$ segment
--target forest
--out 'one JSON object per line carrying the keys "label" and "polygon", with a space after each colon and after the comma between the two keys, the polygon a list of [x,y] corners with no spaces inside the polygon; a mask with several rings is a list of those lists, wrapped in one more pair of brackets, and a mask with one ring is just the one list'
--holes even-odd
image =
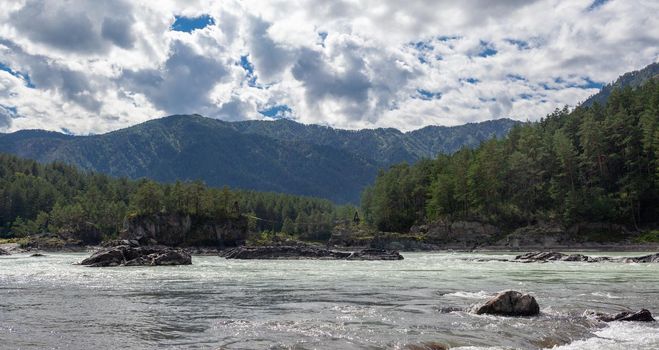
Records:
{"label": "forest", "polygon": [[337,220],[352,219],[356,208],[348,206],[337,206],[328,200],[274,193],[211,188],[200,181],[162,184],[149,180],[129,180],[125,178],[116,178],[96,173],[82,172],[71,166],[60,163],[43,164],[0,153],[0,238],[19,237],[42,233],[74,232],[85,225],[92,225],[102,232],[106,238],[113,238],[121,230],[126,217],[132,215],[148,215],[158,213],[173,213],[218,219],[235,217],[241,215],[248,217],[251,231],[282,231],[311,240],[326,239]]}
{"label": "forest", "polygon": [[656,226],[659,216],[659,104],[659,83],[657,79],[651,79],[641,87],[618,89],[611,93],[605,105],[579,106],[571,111],[567,107],[555,111],[538,122],[528,123],[514,127],[506,138],[488,140],[475,149],[465,148],[451,155],[441,155],[433,160],[423,160],[413,165],[401,164],[380,172],[374,184],[364,191],[361,206],[366,222],[381,231],[406,232],[413,225],[439,220],[450,221],[465,219],[491,223],[504,228],[513,228],[540,222],[556,222],[567,225],[579,222],[604,222],[620,224],[636,230],[645,226]]}
{"label": "forest", "polygon": [[659,85],[656,78],[639,87],[613,90],[605,106],[597,104],[557,110],[539,121],[515,126],[505,138],[491,138],[474,149],[465,147],[455,153],[418,161],[412,165],[404,163],[380,171],[374,184],[363,191],[360,209],[350,206],[338,206],[328,200],[284,194],[208,187],[201,181],[162,184],[146,179],[132,180],[83,171],[59,162],[44,164],[0,153],[0,238],[20,237],[41,233],[73,232],[86,225],[92,225],[108,238],[116,237],[128,216],[173,213],[218,219],[246,216],[252,232],[283,232],[307,240],[327,240],[336,224],[352,220],[357,210],[362,220],[362,228],[390,232],[406,232],[414,225],[437,221],[472,220],[491,223],[503,228],[514,228],[540,222],[558,222],[565,225],[581,222],[605,222],[621,224],[633,229],[656,226],[659,212]]}

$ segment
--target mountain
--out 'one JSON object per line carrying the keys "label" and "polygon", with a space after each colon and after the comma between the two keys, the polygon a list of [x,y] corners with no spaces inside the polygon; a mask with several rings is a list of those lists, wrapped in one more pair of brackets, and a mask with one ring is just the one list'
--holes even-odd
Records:
{"label": "mountain", "polygon": [[439,126],[428,126],[421,129],[405,133],[393,128],[365,129],[355,131],[338,129],[317,125],[305,125],[286,119],[280,119],[275,121],[247,121],[231,123],[233,127],[243,133],[256,134],[282,140],[290,140],[313,143],[344,150],[375,161],[386,166],[402,162],[407,162],[411,163],[423,158],[433,158],[438,154],[449,154],[455,152],[464,146],[474,147],[493,136],[500,138],[506,135],[511,128],[520,122],[509,119],[494,120],[451,127]]}
{"label": "mountain", "polygon": [[433,157],[438,153],[452,153],[463,145],[474,146],[493,136],[502,137],[518,122],[506,119],[453,127],[429,127],[406,133],[393,129],[382,129],[351,131],[313,125],[300,124],[289,120],[229,122],[206,118],[198,115],[176,115],[150,121],[131,127],[99,135],[74,136],[40,130],[23,130],[8,134],[0,134],[0,151],[43,162],[62,161],[85,169],[112,175],[133,178],[145,177],[164,182],[173,182],[177,180],[202,180],[209,185],[306,195],[330,199],[338,203],[357,203],[362,189],[373,181],[379,169],[402,161],[413,162],[419,159]]}
{"label": "mountain", "polygon": [[634,88],[638,87],[648,80],[659,78],[659,62],[655,62],[640,70],[626,73],[621,76],[615,81],[605,86],[596,94],[590,97],[582,103],[582,106],[590,107],[596,102],[602,106],[606,105],[609,96],[615,89],[629,87]]}

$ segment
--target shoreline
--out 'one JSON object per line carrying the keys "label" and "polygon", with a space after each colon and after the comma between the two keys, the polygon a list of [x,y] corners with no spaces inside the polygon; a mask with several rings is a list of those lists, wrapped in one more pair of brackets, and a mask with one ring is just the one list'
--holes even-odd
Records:
{"label": "shoreline", "polygon": [[[402,253],[414,253],[418,252],[437,253],[457,252],[458,253],[488,253],[545,251],[560,252],[631,252],[648,253],[659,252],[659,244],[582,244],[576,245],[565,245],[547,246],[535,245],[511,247],[507,246],[479,246],[472,248],[467,248],[463,246],[439,245],[429,245],[412,249],[397,249]],[[96,251],[103,248],[103,245],[92,246],[66,247],[58,249],[21,248],[18,244],[12,243],[0,245],[1,248],[12,254],[45,253],[88,253]],[[236,248],[234,247],[216,247],[201,246],[197,247],[177,247],[183,249],[192,255],[207,256],[217,255],[228,249]],[[368,246],[330,246],[322,245],[323,247],[331,250],[344,251],[353,251],[372,248]]]}

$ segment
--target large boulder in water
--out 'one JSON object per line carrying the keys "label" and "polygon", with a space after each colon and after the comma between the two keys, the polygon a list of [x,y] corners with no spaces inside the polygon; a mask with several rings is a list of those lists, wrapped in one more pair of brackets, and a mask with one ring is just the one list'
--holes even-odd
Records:
{"label": "large boulder in water", "polygon": [[9,252],[1,248],[0,249],[0,255],[12,255]]}
{"label": "large boulder in water", "polygon": [[586,317],[592,317],[600,321],[608,322],[617,321],[630,321],[647,322],[651,322],[655,321],[648,309],[642,309],[636,312],[629,312],[627,311],[616,314],[610,314],[588,311],[585,314]]}
{"label": "large boulder in water", "polygon": [[483,303],[472,308],[472,312],[476,314],[486,314],[506,316],[534,316],[539,314],[540,309],[538,304],[534,297],[528,294],[523,294],[517,291],[506,291],[500,293],[493,298]]}
{"label": "large boulder in water", "polygon": [[122,266],[150,266],[173,265],[191,265],[191,256],[183,250],[157,246],[143,247],[132,245],[118,245],[111,247],[107,247],[96,252],[91,256],[79,264],[95,267]]}

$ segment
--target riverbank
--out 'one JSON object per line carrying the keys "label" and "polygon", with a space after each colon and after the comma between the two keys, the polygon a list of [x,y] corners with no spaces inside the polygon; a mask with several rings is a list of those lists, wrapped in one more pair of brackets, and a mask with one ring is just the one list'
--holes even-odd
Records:
{"label": "riverbank", "polygon": [[[659,244],[611,244],[587,243],[588,244],[546,246],[542,245],[533,245],[512,247],[495,245],[487,246],[466,247],[459,245],[439,245],[429,244],[409,246],[401,245],[389,245],[402,253],[409,252],[472,252],[487,253],[510,252],[547,251],[570,252],[659,252]],[[0,243],[0,248],[11,254],[24,253],[90,253],[102,249],[104,246],[76,246],[40,248],[32,247],[23,248],[17,243]],[[214,256],[233,248],[219,247],[201,247],[187,247],[181,248],[190,254],[201,256]],[[315,242],[307,242],[305,243],[316,247],[344,251],[358,251],[371,248],[371,246],[351,246],[331,245]]]}

